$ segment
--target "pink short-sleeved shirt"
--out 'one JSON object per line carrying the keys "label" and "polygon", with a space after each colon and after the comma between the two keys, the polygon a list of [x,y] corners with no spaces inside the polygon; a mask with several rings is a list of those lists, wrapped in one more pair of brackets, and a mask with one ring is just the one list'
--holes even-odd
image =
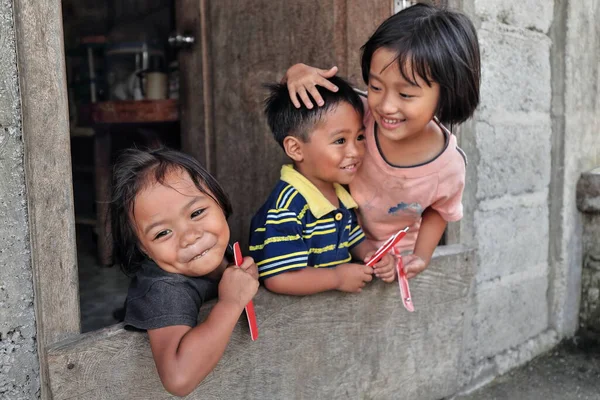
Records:
{"label": "pink short-sleeved shirt", "polygon": [[464,153],[457,145],[456,137],[440,124],[446,136],[446,147],[435,159],[420,165],[409,167],[396,167],[389,164],[383,157],[379,149],[375,133],[375,121],[365,103],[366,151],[363,163],[350,185],[351,194],[359,206],[358,212],[359,220],[368,240],[378,247],[393,234],[407,226],[410,228],[407,236],[400,241],[396,248],[401,252],[413,251],[419,228],[423,211],[429,207],[433,208],[447,221],[456,221],[461,219],[463,214],[462,196],[465,183],[466,157]]}

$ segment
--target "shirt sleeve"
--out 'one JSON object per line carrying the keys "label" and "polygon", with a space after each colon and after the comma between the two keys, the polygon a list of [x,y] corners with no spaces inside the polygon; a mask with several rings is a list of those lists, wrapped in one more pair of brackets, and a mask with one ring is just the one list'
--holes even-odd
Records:
{"label": "shirt sleeve", "polygon": [[308,249],[303,237],[303,225],[295,212],[285,209],[271,209],[267,213],[263,223],[258,226],[252,225],[249,250],[257,265],[259,274],[259,279],[263,280],[282,273],[305,268],[308,261]]}
{"label": "shirt sleeve", "polygon": [[188,290],[185,285],[177,282],[172,282],[159,280],[155,282],[143,293],[137,296],[128,297],[126,303],[125,325],[144,330],[155,329],[168,326],[183,325],[193,327],[197,325],[197,321],[200,308],[202,304],[202,299],[192,290]]}
{"label": "shirt sleeve", "polygon": [[444,168],[440,171],[437,195],[431,207],[437,211],[441,215],[443,219],[449,222],[457,221],[461,219],[463,215],[462,197],[465,184],[465,173],[466,175],[465,161],[458,151],[455,158]]}
{"label": "shirt sleeve", "polygon": [[349,250],[351,250],[365,240],[365,235],[359,223],[358,224],[358,219],[355,210],[351,209],[350,210],[351,219],[350,224],[350,233],[348,241]]}

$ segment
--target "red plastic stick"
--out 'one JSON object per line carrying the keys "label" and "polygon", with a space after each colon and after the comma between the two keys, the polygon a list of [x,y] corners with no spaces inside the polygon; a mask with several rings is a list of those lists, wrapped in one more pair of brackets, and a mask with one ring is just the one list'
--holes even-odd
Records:
{"label": "red plastic stick", "polygon": [[410,228],[406,227],[390,237],[375,253],[366,265],[372,267],[388,252],[405,236],[409,229]]}
{"label": "red plastic stick", "polygon": [[[254,342],[258,337],[258,330],[256,316],[252,300],[250,300],[245,307],[245,310],[250,330],[251,338]],[[238,242],[235,242],[233,246],[234,254],[234,260],[236,266],[241,266],[243,259],[240,247]]]}
{"label": "red plastic stick", "polygon": [[396,267],[398,275],[398,280],[400,291],[401,296],[404,307],[410,312],[414,312],[414,307],[411,296],[407,277],[405,272],[402,257],[394,247],[393,251],[397,258],[397,262]]}

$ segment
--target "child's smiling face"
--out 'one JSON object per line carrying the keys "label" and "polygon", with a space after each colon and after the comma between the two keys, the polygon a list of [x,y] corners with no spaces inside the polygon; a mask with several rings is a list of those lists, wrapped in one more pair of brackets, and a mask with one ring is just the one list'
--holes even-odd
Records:
{"label": "child's smiling face", "polygon": [[[415,74],[416,82],[412,83],[407,81],[400,72],[395,52],[385,48],[380,48],[374,52],[371,62],[368,91],[368,104],[378,126],[378,132],[391,141],[399,141],[413,138],[424,130],[434,116],[438,103],[440,91],[439,86],[436,82],[431,82],[431,87],[419,76]],[[412,70],[409,65],[406,69],[408,77],[412,76]]]}
{"label": "child's smiling face", "polygon": [[298,170],[318,188],[322,190],[334,183],[349,184],[356,174],[364,156],[365,149],[364,138],[364,128],[361,116],[351,105],[345,102],[340,102],[337,106],[324,114],[323,119],[310,134],[308,141],[300,144],[302,153],[301,160],[297,160],[296,166]]}
{"label": "child's smiling face", "polygon": [[198,189],[187,172],[180,170],[171,170],[165,174],[164,185],[156,182],[148,185],[136,195],[133,211],[131,216],[133,227],[138,238],[140,248],[146,255],[157,263],[159,267],[168,272],[177,273],[189,276],[205,276],[224,264],[224,255],[229,242],[230,233],[226,218],[220,206],[215,200]]}

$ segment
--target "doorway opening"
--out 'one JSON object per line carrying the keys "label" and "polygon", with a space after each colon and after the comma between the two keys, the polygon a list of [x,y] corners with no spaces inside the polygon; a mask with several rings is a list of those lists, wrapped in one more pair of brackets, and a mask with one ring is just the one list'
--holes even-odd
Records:
{"label": "doorway opening", "polygon": [[113,264],[111,239],[107,228],[111,166],[120,151],[133,146],[144,148],[164,145],[177,149],[181,148],[181,131],[179,121],[179,75],[176,53],[168,44],[168,37],[175,27],[174,0],[62,0],[62,6],[69,103],[71,158],[75,212],[81,320],[82,333],[118,323],[122,318],[122,309],[130,280]]}

